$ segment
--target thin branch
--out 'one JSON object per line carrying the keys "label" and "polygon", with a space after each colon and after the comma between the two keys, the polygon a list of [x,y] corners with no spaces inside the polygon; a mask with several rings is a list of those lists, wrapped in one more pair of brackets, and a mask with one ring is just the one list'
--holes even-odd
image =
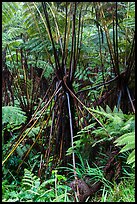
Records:
{"label": "thin branch", "polygon": [[105,82],[104,71],[104,67],[102,53],[102,49],[101,38],[100,34],[101,30],[101,26],[100,28],[98,24],[97,28],[98,26],[98,30],[99,42],[99,49],[100,55],[101,67],[102,71],[101,69],[102,73],[102,75],[104,86],[105,89],[106,87],[105,86]]}
{"label": "thin branch", "polygon": [[109,137],[111,137],[107,130],[106,129],[102,124],[96,117],[89,109],[90,108],[88,108],[79,100],[75,94],[71,91],[66,82],[66,78],[64,76],[63,80],[66,87],[72,96],[84,107],[82,108],[85,108],[92,116],[99,124],[100,126],[104,128],[105,132],[107,133]]}
{"label": "thin branch", "polygon": [[75,4],[73,16],[72,32],[72,45],[71,50],[70,65],[69,72],[69,76],[70,82],[72,80],[73,70],[75,58],[75,48],[76,44],[75,33],[75,26],[76,12],[76,1]]}
{"label": "thin branch", "polygon": [[126,88],[130,102],[134,113],[135,113],[135,108],[132,100],[131,97],[128,87],[126,87]]}
{"label": "thin branch", "polygon": [[75,152],[74,154],[74,145],[73,136],[74,138],[73,132],[72,117],[70,105],[70,97],[67,91],[66,93],[68,105],[69,118],[70,128],[71,143],[72,150],[72,154],[73,164],[74,173],[74,177],[76,181],[77,196],[79,197],[79,189],[77,181],[78,181],[76,169]]}
{"label": "thin branch", "polygon": [[16,149],[19,145],[24,139],[28,134],[37,122],[41,116],[47,108],[50,103],[55,95],[59,92],[61,88],[60,85],[61,84],[59,84],[57,89],[55,90],[53,94],[49,100],[41,110],[41,113],[38,113],[38,117],[34,122],[29,130],[24,134],[24,131],[22,132],[18,140],[10,152],[6,158],[2,163],[3,166],[4,164],[11,155]]}
{"label": "thin branch", "polygon": [[66,3],[66,13],[65,26],[64,39],[64,45],[63,50],[62,63],[62,70],[64,67],[64,72],[66,75],[66,59],[65,61],[66,57],[66,52],[65,54],[66,46],[66,41],[67,27],[67,19],[68,13],[67,15],[68,8],[67,1]]}
{"label": "thin branch", "polygon": [[119,67],[119,61],[118,56],[119,58],[118,54],[119,56],[118,51],[118,19],[117,6],[117,1],[116,4],[116,13],[115,11],[116,19],[116,60],[115,58],[116,62],[115,60],[116,71],[118,75],[120,74]]}
{"label": "thin branch", "polygon": [[117,108],[119,111],[121,100],[122,92],[121,89],[118,96],[117,104]]}
{"label": "thin branch", "polygon": [[[46,2],[42,2],[42,4],[45,16],[47,24],[48,29],[52,44],[53,47],[54,57],[56,65],[56,70],[60,70],[61,72],[60,68],[59,58],[58,60],[58,58],[56,49],[54,43],[51,30],[49,19],[46,5]],[[58,76],[58,73],[57,74]],[[59,79],[59,76],[58,77]]]}
{"label": "thin branch", "polygon": [[90,88],[86,88],[88,89],[78,91],[77,94],[78,94],[85,91],[92,90],[96,89],[107,84],[109,84],[114,81],[118,79],[119,77],[120,76],[116,76],[116,77],[104,83],[96,85],[96,86]]}

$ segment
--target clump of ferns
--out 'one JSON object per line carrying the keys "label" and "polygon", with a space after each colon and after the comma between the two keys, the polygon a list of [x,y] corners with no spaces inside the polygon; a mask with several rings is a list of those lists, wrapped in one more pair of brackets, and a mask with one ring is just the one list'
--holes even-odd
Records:
{"label": "clump of ferns", "polygon": [[[120,149],[120,153],[126,152],[129,151],[129,155],[127,158],[127,163],[129,164],[133,164],[133,168],[135,165],[135,120],[134,115],[130,114],[130,115],[123,114],[123,112],[115,107],[113,111],[108,107],[110,106],[106,106],[106,111],[102,108],[92,109],[88,108],[94,113],[98,119],[103,125],[105,128],[96,126],[96,122],[94,121],[90,124],[79,131],[75,137],[77,139],[74,143],[74,150],[77,152],[82,152],[83,158],[84,158],[87,151],[85,150],[88,150],[92,148],[97,147],[100,145],[100,149],[103,142],[111,142],[112,146],[118,146]],[[69,155],[72,151],[72,148],[69,148],[67,152],[68,152]]]}
{"label": "clump of ferns", "polygon": [[63,183],[67,180],[66,179],[63,175],[59,175],[57,170],[54,170],[53,169],[51,178],[41,183],[39,178],[33,174],[31,170],[30,171],[26,169],[24,171],[24,175],[22,181],[22,189],[24,193],[25,197],[24,196],[23,201],[29,200],[30,198],[30,201],[36,201],[34,202],[43,201],[56,202],[60,201],[64,202],[68,201],[68,194],[69,196],[68,190],[70,190],[70,188],[66,185]]}

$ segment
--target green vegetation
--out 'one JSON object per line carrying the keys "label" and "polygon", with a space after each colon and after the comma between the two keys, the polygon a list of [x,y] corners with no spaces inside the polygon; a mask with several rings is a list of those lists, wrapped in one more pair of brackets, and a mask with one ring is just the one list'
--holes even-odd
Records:
{"label": "green vegetation", "polygon": [[76,201],[91,202],[135,202],[135,196],[135,2],[11,2],[2,2],[2,9],[2,174],[2,202],[72,202]]}

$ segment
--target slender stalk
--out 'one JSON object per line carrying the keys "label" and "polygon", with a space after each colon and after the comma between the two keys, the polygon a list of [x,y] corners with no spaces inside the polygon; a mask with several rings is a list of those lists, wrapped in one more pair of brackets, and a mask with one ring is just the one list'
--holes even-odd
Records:
{"label": "slender stalk", "polygon": [[75,158],[74,147],[73,132],[72,117],[70,105],[70,97],[67,91],[66,93],[68,105],[69,118],[70,126],[70,130],[71,142],[71,146],[73,151],[72,152],[73,165],[74,173],[74,177],[76,181],[77,195],[79,198],[79,189],[77,183],[78,185],[77,180],[78,180],[76,170],[76,163]]}
{"label": "slender stalk", "polygon": [[117,107],[118,111],[120,109],[120,105],[122,93],[121,89],[118,96]]}
{"label": "slender stalk", "polygon": [[[69,120],[70,124],[70,128],[71,142],[72,149],[74,149],[74,145],[72,144],[74,144],[73,137],[73,132],[72,119],[71,111],[70,106],[70,100],[69,95],[66,91],[67,100],[68,104]],[[72,152],[73,160],[74,174],[76,177],[76,170],[75,172],[76,168],[75,161],[75,156],[74,151]]]}
{"label": "slender stalk", "polygon": [[69,72],[69,76],[70,82],[72,79],[73,71],[75,59],[75,49],[76,45],[75,32],[75,22],[76,16],[75,18],[76,12],[76,2],[75,4],[73,16],[72,32],[72,45],[71,50],[70,65]]}
{"label": "slender stalk", "polygon": [[61,39],[61,35],[60,34],[58,25],[56,16],[52,8],[53,6],[55,9],[54,4],[54,2],[52,2],[52,7],[51,7],[48,2],[48,5],[52,13],[56,27],[57,33],[57,37],[59,41],[61,49],[62,54],[63,56],[63,48]]}
{"label": "slender stalk", "polygon": [[84,107],[86,111],[87,110],[98,123],[101,127],[103,127],[105,131],[108,135],[110,137],[111,137],[107,130],[106,129],[102,124],[95,116],[91,111],[91,110],[84,105],[77,97],[70,89],[66,83],[66,80],[64,76],[64,83],[66,87],[72,96],[83,106],[83,109]]}
{"label": "slender stalk", "polygon": [[60,65],[59,60],[57,54],[56,48],[55,47],[53,38],[50,25],[48,14],[46,4],[46,2],[42,2],[42,4],[45,16],[46,20],[49,33],[53,48],[54,53],[54,57],[56,65],[56,70],[60,70],[61,72],[60,68]]}
{"label": "slender stalk", "polygon": [[66,41],[67,27],[67,9],[68,11],[67,6],[67,1],[66,4],[66,13],[65,26],[64,39],[64,45],[63,49],[62,62],[62,71],[64,67],[64,72],[66,75],[66,63],[65,58],[66,60],[66,54],[68,53],[65,53],[66,47]]}
{"label": "slender stalk", "polygon": [[134,113],[135,113],[135,108],[132,101],[130,93],[128,87],[126,87],[126,88],[130,102]]}
{"label": "slender stalk", "polygon": [[101,68],[103,81],[104,85],[104,88],[107,88],[105,86],[105,82],[104,71],[104,67],[102,53],[102,49],[101,38],[100,34],[101,30],[101,27],[100,29],[98,24],[97,28],[98,26],[98,30],[99,42],[99,48],[100,52],[99,50],[100,54]]}
{"label": "slender stalk", "polygon": [[116,19],[116,57],[115,61],[116,71],[118,75],[120,74],[119,70],[119,66],[118,53],[118,30],[117,26],[118,28],[118,23],[117,10],[117,1],[116,3],[116,13],[115,11]]}
{"label": "slender stalk", "polygon": [[110,84],[112,82],[118,79],[120,77],[118,76],[117,76],[112,79],[104,83],[99,84],[90,88],[86,88],[88,89],[78,91],[77,94],[78,94],[85,91],[92,90],[96,89],[104,85]]}
{"label": "slender stalk", "polygon": [[53,94],[49,100],[41,110],[41,114],[40,112],[38,117],[34,122],[30,129],[24,134],[24,132],[22,132],[22,135],[21,133],[20,137],[13,148],[12,149],[6,158],[2,163],[2,166],[4,164],[11,155],[16,149],[19,145],[24,139],[28,134],[37,122],[38,120],[44,112],[52,100],[55,95],[59,92],[61,87],[59,89],[60,84],[59,84],[57,89],[55,90]]}

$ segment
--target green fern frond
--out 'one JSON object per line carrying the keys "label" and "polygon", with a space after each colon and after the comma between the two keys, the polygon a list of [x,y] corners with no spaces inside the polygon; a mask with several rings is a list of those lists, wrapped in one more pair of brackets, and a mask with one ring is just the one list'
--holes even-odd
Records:
{"label": "green fern frond", "polygon": [[129,164],[133,163],[132,167],[135,167],[135,150],[133,150],[129,155],[127,159],[127,163]]}
{"label": "green fern frond", "polygon": [[121,129],[121,131],[123,131],[130,132],[135,130],[135,118],[133,116],[129,116],[131,117],[126,121],[124,125]]}
{"label": "green fern frond", "polygon": [[132,142],[127,144],[122,148],[120,152],[124,152],[135,148],[135,142],[134,141]]}
{"label": "green fern frond", "polygon": [[3,106],[2,109],[2,123],[3,125],[7,124],[9,129],[15,129],[13,128],[18,127],[22,124],[26,122],[27,117],[25,116],[25,112],[20,109],[22,108],[11,106]]}
{"label": "green fern frond", "polygon": [[127,159],[127,163],[129,164],[133,163],[132,167],[136,166],[135,165],[135,132],[130,132],[132,133],[128,133],[123,135],[114,141],[115,144],[116,142],[116,146],[121,146],[125,145],[124,146],[120,151],[121,153],[129,150],[133,150],[129,155]]}
{"label": "green fern frond", "polygon": [[112,112],[111,108],[107,105],[106,106],[106,113],[112,113]]}
{"label": "green fern frond", "polygon": [[[40,131],[40,127],[39,126],[38,127],[28,128],[25,130],[25,133],[29,131],[28,135],[29,137],[34,137],[35,138],[36,135],[38,135],[39,131]],[[30,131],[29,130],[30,130]]]}
{"label": "green fern frond", "polygon": [[128,144],[133,141],[135,142],[135,132],[130,132],[132,133],[127,133],[123,135],[114,141],[114,143],[117,143],[116,146]]}
{"label": "green fern frond", "polygon": [[[23,195],[23,200],[21,201],[28,201],[28,197],[31,201],[37,202],[42,201],[47,202],[45,201],[54,202],[55,200],[62,201],[63,198],[68,195],[67,191],[69,187],[65,185],[62,185],[61,181],[62,179],[65,180],[65,176],[64,178],[60,175],[55,175],[57,176],[57,180],[54,178],[49,179],[45,181],[40,184],[40,179],[32,173],[33,172],[27,169],[24,169],[24,175],[22,181],[22,191],[20,195],[22,197]],[[48,185],[50,185],[52,188],[49,189],[45,187]],[[55,194],[55,193],[55,188],[57,192],[57,194]],[[56,181],[56,187],[54,187],[55,183]]]}
{"label": "green fern frond", "polygon": [[35,176],[34,175],[32,172],[26,169],[24,169],[24,178],[23,176],[22,182],[23,186],[27,186],[31,188],[38,188],[40,185],[40,179]]}

